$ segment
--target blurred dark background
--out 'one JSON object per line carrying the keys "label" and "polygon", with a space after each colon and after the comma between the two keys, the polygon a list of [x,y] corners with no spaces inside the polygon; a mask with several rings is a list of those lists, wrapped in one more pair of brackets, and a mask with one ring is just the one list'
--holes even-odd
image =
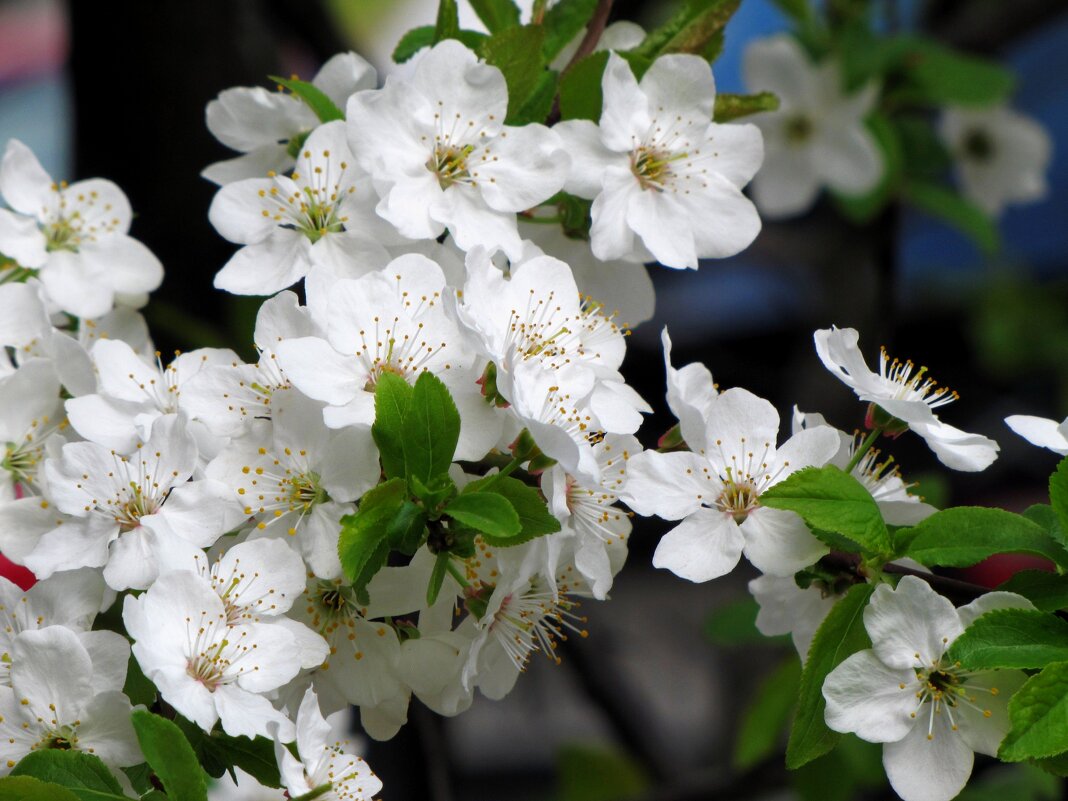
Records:
{"label": "blurred dark background", "polygon": [[[1049,195],[1042,203],[1011,208],[1003,218],[1004,254],[984,257],[960,235],[929,219],[893,208],[867,226],[850,225],[825,203],[788,224],[768,224],[748,252],[685,274],[654,267],[658,310],[631,338],[627,377],[658,410],[642,431],[647,445],[672,424],[664,403],[659,331],[670,320],[677,366],[697,359],[709,365],[721,387],[741,385],[775,402],[787,426],[791,407],[821,412],[842,429],[860,425],[863,408],[820,365],[812,348],[811,331],[832,324],[857,327],[870,360],[884,344],[895,355],[915,359],[962,396],[942,417],[959,428],[992,436],[1002,444],[1001,458],[983,474],[947,474],[917,438],[904,437],[893,446],[896,459],[934,503],[977,503],[1019,510],[1044,498],[1045,481],[1057,458],[1013,436],[1001,420],[1008,414],[1068,415],[1068,8],[1064,0],[934,0],[924,3],[884,0],[894,24],[922,29],[953,45],[1002,60],[1019,72],[1015,106],[1047,126],[1055,143]],[[208,224],[206,212],[216,188],[197,175],[205,165],[231,155],[203,126],[205,104],[227,86],[267,84],[266,75],[296,73],[308,79],[333,52],[353,48],[383,67],[400,32],[433,19],[433,2],[366,0],[159,0],[151,2],[0,0],[0,142],[14,136],[29,144],[56,179],[101,176],[115,180],[128,194],[137,215],[131,232],[162,258],[168,277],[145,311],[161,351],[209,345],[247,346],[258,301],[231,298],[211,289],[212,277],[234,250]],[[721,645],[706,632],[708,615],[744,597],[745,568],[728,579],[696,587],[651,567],[651,554],[663,526],[654,521],[639,528],[609,604],[587,603],[591,636],[579,646],[567,643],[562,667],[538,658],[504,703],[479,702],[462,717],[444,722],[413,704],[412,722],[394,742],[373,746],[368,757],[385,780],[384,798],[610,801],[615,798],[839,798],[815,776],[788,782],[779,760],[739,773],[731,770],[731,747],[740,711],[753,686],[779,664],[789,645]],[[749,40],[784,29],[786,22],[769,0],[743,0],[714,73],[722,91],[741,91],[740,54]],[[612,17],[652,25],[670,13],[674,3],[618,0]],[[886,793],[878,784],[862,792],[878,798]],[[870,751],[850,756],[858,766],[871,757]]]}

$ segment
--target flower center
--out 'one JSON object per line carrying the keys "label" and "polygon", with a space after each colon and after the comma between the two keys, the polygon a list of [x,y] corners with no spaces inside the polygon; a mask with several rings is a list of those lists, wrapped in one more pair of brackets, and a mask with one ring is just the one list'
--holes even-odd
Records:
{"label": "flower center", "polygon": [[132,493],[125,502],[116,506],[114,510],[114,521],[119,524],[120,532],[126,532],[131,531],[139,527],[141,518],[155,513],[159,507],[158,499],[145,494],[141,486],[131,481],[129,485]]}
{"label": "flower center", "polygon": [[426,164],[426,168],[437,175],[440,187],[444,190],[456,183],[472,183],[472,177],[468,168],[468,158],[475,149],[473,145],[458,146],[440,144],[436,146],[433,154]]}
{"label": "flower center", "polygon": [[37,466],[40,460],[40,448],[36,446],[31,446],[27,443],[19,444],[12,442],[7,442],[4,458],[0,462],[0,468],[9,472],[12,476],[12,481],[16,483],[32,483],[37,473]]}
{"label": "flower center", "polygon": [[78,744],[77,726],[79,721],[72,725],[65,725],[48,732],[33,746],[32,750],[77,750]]}
{"label": "flower center", "polygon": [[959,399],[958,393],[940,385],[927,374],[927,368],[923,365],[917,370],[911,360],[901,361],[896,358],[891,359],[884,347],[880,355],[880,373],[882,378],[891,385],[894,391],[893,398],[897,400],[921,401],[934,409]]}
{"label": "flower center", "polygon": [[[993,716],[990,709],[977,703],[978,693],[983,692],[993,696],[999,695],[999,688],[974,686],[968,684],[968,679],[972,674],[960,668],[960,663],[945,666],[939,658],[932,665],[918,664],[914,669],[920,687],[916,692],[917,706],[910,716],[915,719],[925,703],[929,705],[927,740],[932,740],[934,736],[934,725],[935,717],[945,711],[953,731],[958,731],[958,722],[954,715],[954,710],[962,706],[967,707],[980,713],[986,718]],[[898,686],[903,690],[910,687],[903,683]],[[916,659],[921,658],[917,652]]]}
{"label": "flower center", "polygon": [[673,153],[657,148],[643,145],[632,151],[630,159],[632,172],[638,180],[642,189],[652,189],[656,191],[663,191],[665,183],[672,177],[671,162],[687,157],[686,153]]}
{"label": "flower center", "polygon": [[61,217],[49,224],[41,227],[46,239],[46,248],[47,252],[63,251],[77,252],[81,241],[81,227],[77,212],[71,218]]}
{"label": "flower center", "polygon": [[801,114],[797,114],[788,118],[785,123],[784,128],[785,136],[788,143],[794,145],[801,145],[810,139],[814,131],[814,127],[811,120],[807,115]]}
{"label": "flower center", "polygon": [[987,162],[992,160],[996,149],[993,140],[985,130],[979,129],[973,129],[964,134],[962,147],[963,153],[968,159],[979,162]]}
{"label": "flower center", "polygon": [[743,523],[749,513],[759,505],[760,492],[753,480],[749,478],[736,480],[732,471],[728,468],[728,477],[723,483],[723,490],[715,502],[715,507],[721,511],[731,515],[737,523]]}
{"label": "flower center", "polygon": [[312,506],[329,500],[328,494],[320,485],[320,476],[312,470],[308,472],[292,476],[288,479],[290,487],[289,492],[289,501],[292,506],[301,506],[306,510]]}

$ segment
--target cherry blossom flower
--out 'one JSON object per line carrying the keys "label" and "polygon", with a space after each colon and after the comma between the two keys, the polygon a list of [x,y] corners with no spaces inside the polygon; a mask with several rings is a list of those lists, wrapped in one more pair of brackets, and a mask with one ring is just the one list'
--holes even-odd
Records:
{"label": "cherry blossom flower", "polygon": [[747,88],[751,91],[772,91],[780,100],[779,110],[760,114],[752,118],[764,135],[765,162],[753,180],[753,195],[762,214],[767,218],[782,218],[802,213],[813,205],[822,187],[849,195],[859,195],[874,189],[884,172],[883,156],[875,139],[863,122],[873,109],[878,96],[878,88],[872,82],[849,94],[843,90],[840,65],[832,58],[815,65],[791,36],[782,35],[752,42],[746,49],[744,67]]}
{"label": "cherry blossom flower", "polygon": [[662,537],[652,563],[691,581],[702,582],[730,573],[743,553],[760,571],[774,575],[790,575],[820,558],[828,549],[812,535],[802,519],[793,512],[760,506],[761,493],[803,467],[826,465],[839,448],[838,434],[825,425],[801,431],[777,448],[778,414],[770,403],[741,388],[732,388],[714,397],[708,408],[705,439],[707,451],[662,453],[648,450],[631,458],[627,463],[628,478],[622,497],[636,513],[683,521]]}
{"label": "cherry blossom flower", "polygon": [[164,276],[160,262],[143,244],[127,235],[133,213],[125,194],[112,182],[102,179],[89,179],[70,184],[53,182],[30,150],[18,140],[10,140],[0,163],[0,192],[12,210],[0,209],[0,251],[17,260],[24,267],[37,270],[50,300],[63,310],[77,317],[98,318],[111,310],[117,294],[132,295],[154,291]]}
{"label": "cherry blossom flower", "polygon": [[831,328],[814,332],[817,353],[824,365],[835,377],[854,390],[858,397],[903,423],[923,438],[942,463],[953,469],[965,471],[982,471],[995,460],[999,449],[997,443],[987,437],[962,431],[940,421],[933,411],[957,399],[957,394],[930,378],[925,367],[916,368],[914,362],[891,359],[885,350],[881,350],[879,373],[874,373],[869,369],[858,347],[859,333],[854,329]]}
{"label": "cherry blossom flower", "polygon": [[1050,419],[1027,415],[1014,415],[1005,418],[1006,424],[1016,433],[1034,445],[1048,449],[1062,456],[1068,455],[1068,419],[1059,423]]}
{"label": "cherry blossom flower", "polygon": [[275,749],[282,780],[291,797],[303,796],[327,784],[331,788],[318,797],[326,801],[370,801],[382,788],[382,783],[363,759],[352,752],[353,746],[349,741],[336,739],[332,728],[320,712],[315,692],[309,687],[296,714],[296,745],[299,759],[292,754],[276,736]]}
{"label": "cherry blossom flower", "polygon": [[499,69],[478,61],[474,53],[454,39],[446,39],[413,59],[409,66],[389,76],[382,90],[358,92],[348,102],[349,141],[361,167],[372,176],[380,198],[376,211],[410,239],[435,239],[447,230],[460,248],[466,251],[477,245],[502,249],[512,258],[519,258],[522,249],[514,214],[536,206],[562,189],[569,160],[555,132],[542,125],[504,126],[508,102],[506,83]]}
{"label": "cherry blossom flower", "polygon": [[315,265],[323,265],[340,276],[348,273],[351,263],[378,266],[388,261],[388,255],[376,239],[383,226],[368,205],[373,201],[371,185],[357,166],[346,142],[344,122],[338,121],[318,127],[303,144],[292,177],[275,174],[265,178],[251,178],[224,185],[216,195],[209,210],[209,219],[218,232],[229,241],[243,245],[215,277],[215,287],[232,293],[246,295],[271,295],[296,283]]}
{"label": "cherry blossom flower", "polygon": [[144,594],[124,597],[123,620],[134,642],[133,653],[146,676],[157,686],[163,698],[184,716],[208,732],[220,720],[227,735],[268,736],[268,723],[275,722],[279,736],[286,741],[293,740],[293,724],[262,694],[279,688],[295,677],[301,667],[301,653],[292,633],[284,626],[250,623],[231,624],[226,607],[209,580],[191,571],[177,570],[162,574]]}
{"label": "cherry blossom flower", "polygon": [[993,217],[999,216],[1007,204],[1033,202],[1043,199],[1048,191],[1046,176],[1052,156],[1052,144],[1049,134],[1036,120],[1002,106],[990,108],[949,108],[944,112],[939,125],[939,134],[955,160],[957,175],[963,195]]}
{"label": "cherry blossom flower", "polygon": [[877,587],[864,614],[864,623],[874,648],[851,655],[828,675],[823,685],[827,725],[836,731],[851,732],[870,742],[883,743],[883,764],[892,787],[906,801],[948,801],[962,790],[971,772],[974,752],[995,756],[1010,726],[1006,708],[1010,696],[1027,678],[1021,670],[968,672],[944,659],[945,652],[970,623],[987,611],[1005,608],[1034,608],[1025,598],[1006,592],[989,593],[958,609],[919,578],[904,575],[895,590],[885,584]]}
{"label": "cherry blossom flower", "polygon": [[711,122],[716,88],[707,61],[691,54],[660,56],[638,82],[626,61],[612,52],[602,80],[604,103],[599,125],[587,120],[567,120],[555,126],[573,159],[564,190],[593,200],[591,238],[592,253],[599,259],[655,260],[671,268],[697,268],[699,258],[731,256],[748,246],[760,230],[759,216],[740,190],[755,174],[764,155],[759,129],[749,124],[720,125]]}

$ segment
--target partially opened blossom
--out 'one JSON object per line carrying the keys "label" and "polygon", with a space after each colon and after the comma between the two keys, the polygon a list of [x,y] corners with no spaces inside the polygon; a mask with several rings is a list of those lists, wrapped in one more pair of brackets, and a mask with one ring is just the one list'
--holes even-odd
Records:
{"label": "partially opened blossom", "polygon": [[765,161],[753,181],[753,195],[762,214],[769,219],[801,214],[814,204],[821,189],[825,187],[852,196],[872,191],[886,170],[878,143],[865,125],[865,118],[874,108],[879,89],[871,82],[850,93],[844,91],[841,65],[831,58],[815,65],[794,38],[782,35],[752,42],[746,49],[744,66],[747,88],[751,91],[771,91],[779,98],[779,110],[757,115],[752,119],[764,134]]}
{"label": "partially opened blossom", "polygon": [[466,252],[477,245],[502,249],[512,258],[519,258],[522,248],[516,225],[516,213],[536,206],[562,189],[569,159],[556,133],[542,125],[505,126],[508,103],[507,87],[501,70],[484,63],[456,39],[446,39],[415,58],[409,68],[390,75],[381,90],[358,92],[349,101],[347,111],[349,142],[362,169],[371,174],[380,198],[376,211],[409,239],[435,239],[447,230],[458,246]]}
{"label": "partially opened blossom", "polygon": [[133,653],[146,676],[152,680],[164,699],[181,714],[209,732],[218,720],[229,735],[269,735],[268,723],[276,723],[280,737],[290,742],[293,737],[293,724],[263,695],[279,688],[295,677],[301,667],[301,654],[292,633],[283,626],[253,623],[230,623],[226,607],[209,580],[192,571],[176,570],[161,575],[148,591],[136,597],[129,595],[124,598],[123,619],[130,637],[134,638]]}
{"label": "partially opened blossom", "polygon": [[108,632],[109,639],[98,642],[94,653],[87,649],[76,633],[62,626],[50,626],[42,629],[25,631],[14,637],[11,654],[10,686],[0,686],[0,774],[8,774],[21,758],[35,750],[54,748],[81,751],[96,756],[113,769],[141,764],[143,759],[130,718],[132,710],[130,700],[122,693],[130,647],[122,636]]}
{"label": "partially opened blossom", "polygon": [[961,791],[971,774],[974,752],[994,756],[1010,727],[1007,711],[1008,700],[1027,678],[1021,670],[966,671],[943,657],[956,638],[979,616],[994,609],[1034,607],[1024,597],[1004,592],[989,593],[958,609],[919,578],[905,575],[895,589],[881,584],[875,591],[864,613],[864,624],[874,647],[851,655],[828,675],[823,686],[827,725],[836,731],[851,732],[870,742],[883,743],[883,764],[892,787],[904,801],[949,801]]}
{"label": "partially opened blossom", "polygon": [[373,194],[369,180],[358,168],[346,142],[344,124],[338,121],[318,127],[302,146],[292,176],[272,174],[264,178],[251,178],[228,184],[219,190],[209,210],[209,220],[222,236],[233,243],[243,245],[215,276],[215,286],[228,292],[245,295],[271,295],[296,283],[315,265],[321,265],[339,275],[348,275],[352,264],[378,266],[388,262],[388,255],[376,239],[384,227],[371,210]]}
{"label": "partially opened blossom", "polygon": [[[995,441],[981,435],[968,433],[942,422],[933,411],[957,399],[957,394],[929,377],[926,367],[918,367],[911,361],[891,359],[885,350],[881,350],[879,372],[875,373],[869,369],[858,347],[859,333],[854,329],[832,328],[814,332],[817,353],[826,368],[837,378],[852,389],[860,399],[869,402],[922,437],[943,464],[953,469],[965,471],[981,471],[995,461],[999,447]],[[886,425],[894,425],[891,419]]]}
{"label": "partially opened blossom", "polygon": [[[270,91],[261,87],[234,87],[225,90],[207,104],[206,123],[209,130],[220,142],[243,155],[228,160],[217,162],[204,169],[201,174],[204,178],[221,185],[244,179],[261,177],[269,171],[284,173],[293,168],[301,146],[310,132],[320,124],[318,117],[304,101],[291,94]],[[311,83],[339,107],[343,109],[348,98],[353,92],[376,87],[376,73],[373,67],[357,54],[349,52],[335,55],[323,64]]]}
{"label": "partially opened blossom", "polygon": [[17,140],[10,140],[0,163],[0,193],[12,210],[0,209],[0,251],[16,260],[24,267],[36,270],[51,302],[76,317],[100,317],[112,309],[117,295],[136,295],[157,289],[164,273],[160,262],[143,244],[127,235],[133,214],[125,194],[113,183],[103,179],[89,179],[70,184],[54,182],[28,148]]}
{"label": "partially opened blossom", "polygon": [[275,750],[282,780],[291,797],[302,796],[326,785],[330,788],[318,797],[328,801],[370,801],[382,788],[382,784],[362,757],[355,754],[353,744],[346,740],[338,740],[320,711],[315,692],[309,687],[296,713],[296,757],[283,745],[283,741],[275,738]]}
{"label": "partially opened blossom", "polygon": [[694,55],[669,55],[658,58],[638,82],[626,60],[611,52],[602,82],[604,101],[599,125],[587,120],[567,120],[555,126],[573,160],[564,190],[592,200],[591,246],[598,259],[655,260],[671,268],[697,268],[699,258],[730,256],[749,246],[761,228],[755,207],[741,192],[760,166],[764,151],[759,130],[751,124],[722,125],[711,122],[716,87],[707,61]]}
{"label": "partially opened blossom", "polygon": [[704,582],[732,571],[743,553],[762,572],[784,577],[818,560],[829,549],[813,536],[802,519],[793,512],[761,506],[760,495],[802,467],[826,465],[839,449],[838,434],[825,425],[801,431],[777,447],[779,417],[772,404],[741,388],[732,388],[714,397],[708,408],[705,437],[707,449],[700,452],[644,452],[629,459],[623,498],[636,513],[683,521],[661,538],[652,563],[694,582]]}
{"label": "partially opened blossom", "polygon": [[990,108],[949,108],[944,112],[938,128],[941,139],[953,156],[962,193],[991,216],[999,216],[1006,205],[1038,201],[1045,197],[1048,191],[1046,176],[1052,156],[1052,142],[1046,129],[1034,119],[1000,105]]}
{"label": "partially opened blossom", "polygon": [[1027,415],[1014,415],[1005,418],[1006,424],[1016,433],[1034,445],[1048,449],[1062,456],[1068,455],[1068,419],[1059,423],[1055,420]]}

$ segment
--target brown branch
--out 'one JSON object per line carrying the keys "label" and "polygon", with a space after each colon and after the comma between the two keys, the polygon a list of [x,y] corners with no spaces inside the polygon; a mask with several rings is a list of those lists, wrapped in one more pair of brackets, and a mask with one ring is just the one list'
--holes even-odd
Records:
{"label": "brown branch", "polygon": [[[897,575],[909,575],[914,576],[926,582],[941,594],[958,603],[967,603],[994,589],[957,579],[928,572],[889,562],[881,568],[886,572]],[[854,574],[861,580],[862,576],[858,569],[860,565],[860,558],[853,554],[835,551],[819,560],[821,564],[831,569]]]}
{"label": "brown branch", "polygon": [[[574,54],[560,74],[561,78],[569,72],[572,67],[586,57],[593,53],[606,27],[615,0],[598,0],[597,6],[587,26],[585,34]],[[559,121],[560,117],[560,103],[559,90],[553,99],[553,105],[545,123],[550,126]]]}

